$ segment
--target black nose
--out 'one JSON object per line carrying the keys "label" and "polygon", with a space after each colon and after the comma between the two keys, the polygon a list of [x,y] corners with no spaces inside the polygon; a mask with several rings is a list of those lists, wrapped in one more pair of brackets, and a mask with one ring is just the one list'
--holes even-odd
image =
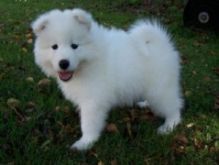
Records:
{"label": "black nose", "polygon": [[59,64],[60,68],[64,70],[68,68],[69,66],[69,61],[65,59],[64,59],[60,61]]}

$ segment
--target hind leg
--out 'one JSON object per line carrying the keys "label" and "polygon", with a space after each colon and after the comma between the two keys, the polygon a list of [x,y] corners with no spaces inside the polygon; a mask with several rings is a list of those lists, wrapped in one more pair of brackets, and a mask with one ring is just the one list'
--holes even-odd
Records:
{"label": "hind leg", "polygon": [[172,115],[166,115],[164,124],[159,127],[157,131],[159,134],[167,134],[171,132],[179,123],[180,123],[181,119],[179,111],[178,113],[176,113]]}
{"label": "hind leg", "polygon": [[182,100],[177,94],[165,93],[165,95],[160,94],[149,99],[150,104],[153,112],[160,117],[164,118],[165,120],[164,124],[159,127],[158,129],[158,133],[161,134],[165,134],[169,133],[180,123],[181,119],[181,111],[180,113],[182,106]]}

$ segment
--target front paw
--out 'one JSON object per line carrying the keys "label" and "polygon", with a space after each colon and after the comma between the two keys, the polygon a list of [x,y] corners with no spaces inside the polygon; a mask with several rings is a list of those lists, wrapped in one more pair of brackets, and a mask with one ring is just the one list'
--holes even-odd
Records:
{"label": "front paw", "polygon": [[70,148],[70,149],[75,150],[81,151],[85,151],[91,148],[92,147],[94,142],[92,141],[87,140],[83,138],[80,139],[73,144]]}
{"label": "front paw", "polygon": [[161,135],[165,135],[169,134],[172,130],[172,128],[171,128],[164,124],[165,125],[161,125],[157,130],[157,133]]}

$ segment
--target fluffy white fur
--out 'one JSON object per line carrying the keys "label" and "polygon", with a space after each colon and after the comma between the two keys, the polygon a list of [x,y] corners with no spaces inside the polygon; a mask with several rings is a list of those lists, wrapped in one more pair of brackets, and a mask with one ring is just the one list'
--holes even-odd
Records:
{"label": "fluffy white fur", "polygon": [[[85,150],[91,147],[94,142],[97,141],[105,125],[105,121],[109,111],[113,106],[124,105],[131,105],[141,100],[148,100],[142,106],[149,104],[155,114],[165,119],[164,124],[158,128],[158,133],[166,133],[171,131],[180,121],[180,110],[183,104],[180,89],[180,74],[179,55],[170,40],[170,38],[164,29],[155,21],[139,21],[135,24],[127,31],[111,28],[104,27],[95,22],[90,14],[83,10],[79,9],[71,10],[53,10],[42,15],[33,22],[32,27],[36,37],[34,52],[36,62],[47,76],[55,77],[65,97],[72,102],[80,107],[80,112],[82,137],[71,146],[79,150]],[[64,59],[69,62],[69,66],[63,70],[60,66],[60,61]],[[68,78],[65,82],[60,79],[60,71]],[[75,43],[78,47],[74,49],[70,46]],[[57,48],[51,48],[55,44]]]}

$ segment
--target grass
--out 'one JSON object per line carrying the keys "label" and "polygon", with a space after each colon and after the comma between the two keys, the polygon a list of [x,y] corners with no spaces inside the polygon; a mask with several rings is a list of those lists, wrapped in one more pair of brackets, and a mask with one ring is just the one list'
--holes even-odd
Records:
{"label": "grass", "polygon": [[[219,39],[217,33],[185,28],[182,24],[182,4],[176,2],[172,4],[169,0],[162,3],[158,0],[156,5],[150,8],[143,6],[140,1],[94,1],[90,2],[83,0],[77,1],[69,0],[61,1],[55,0],[51,1],[19,0],[5,0],[0,2],[0,117],[0,164],[134,164],[138,165],[143,164],[219,164],[219,116],[218,105],[219,79],[217,70],[219,66]],[[79,118],[72,105],[64,99],[54,80],[39,87],[38,82],[45,77],[34,63],[32,49],[30,24],[39,14],[54,8],[72,8],[74,7],[82,7],[92,12],[97,20],[108,26],[112,25],[126,29],[132,21],[138,18],[147,17],[158,17],[168,28],[171,33],[182,56],[182,84],[186,104],[183,116],[183,122],[174,132],[166,136],[160,136],[156,134],[156,128],[163,122],[152,116],[148,111],[124,110],[133,108],[125,108],[120,111],[112,110],[108,122],[115,125],[118,131],[104,131],[100,139],[91,150],[86,153],[74,152],[69,151],[68,148],[80,135]],[[10,103],[10,98],[18,99]]]}

